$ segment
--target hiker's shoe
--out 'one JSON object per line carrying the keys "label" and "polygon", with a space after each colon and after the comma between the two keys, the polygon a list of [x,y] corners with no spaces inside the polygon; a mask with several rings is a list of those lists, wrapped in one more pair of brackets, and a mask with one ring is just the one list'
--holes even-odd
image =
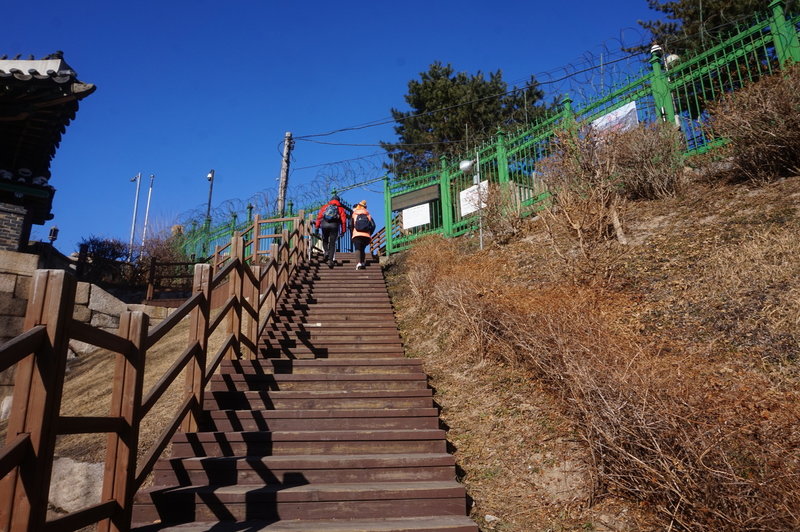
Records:
{"label": "hiker's shoe", "polygon": [[335,261],[331,260],[328,264],[329,269],[333,269],[335,265]]}
{"label": "hiker's shoe", "polygon": [[359,270],[363,268],[364,267],[362,263],[358,263],[356,266],[356,270]]}

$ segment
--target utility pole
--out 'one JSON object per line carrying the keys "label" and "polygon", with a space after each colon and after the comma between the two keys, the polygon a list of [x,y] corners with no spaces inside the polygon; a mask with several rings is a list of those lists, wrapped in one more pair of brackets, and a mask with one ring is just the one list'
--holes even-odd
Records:
{"label": "utility pole", "polygon": [[285,201],[289,170],[290,154],[293,147],[292,132],[285,132],[283,155],[281,170],[277,204],[278,216],[283,217],[285,213]]}

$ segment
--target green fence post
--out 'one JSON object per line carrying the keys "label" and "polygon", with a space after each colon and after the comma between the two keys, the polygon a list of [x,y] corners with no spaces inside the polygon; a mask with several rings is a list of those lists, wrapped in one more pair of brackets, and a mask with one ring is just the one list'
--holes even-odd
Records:
{"label": "green fence post", "polygon": [[447,170],[447,160],[446,156],[440,156],[440,163],[441,170],[440,181],[440,195],[442,218],[442,228],[444,236],[449,237],[453,237],[453,209],[451,197],[451,191],[449,174]]}
{"label": "green fence post", "polygon": [[386,254],[387,256],[394,252],[393,245],[393,226],[392,209],[391,205],[392,201],[389,178],[387,173],[383,180],[384,186],[384,203],[385,227],[386,249]]}
{"label": "green fence post", "polygon": [[657,45],[653,45],[651,49],[651,56],[649,60],[652,70],[652,78],[651,86],[657,111],[661,115],[662,121],[675,124],[675,111],[673,102],[668,83],[668,79],[662,69],[661,60],[663,53],[661,47]]}
{"label": "green fence post", "polygon": [[771,10],[770,24],[770,28],[779,62],[783,67],[787,62],[792,62],[796,63],[800,62],[800,45],[795,27],[786,20],[784,8],[785,0],[774,0],[768,5]]}
{"label": "green fence post", "polygon": [[509,182],[509,173],[507,151],[504,132],[501,128],[498,128],[496,140],[496,148],[498,171],[498,183],[503,184]]}
{"label": "green fence post", "polygon": [[572,100],[567,94],[562,101],[562,111],[561,109],[562,119],[561,119],[563,126],[567,129],[572,129],[576,122],[574,113],[572,107]]}

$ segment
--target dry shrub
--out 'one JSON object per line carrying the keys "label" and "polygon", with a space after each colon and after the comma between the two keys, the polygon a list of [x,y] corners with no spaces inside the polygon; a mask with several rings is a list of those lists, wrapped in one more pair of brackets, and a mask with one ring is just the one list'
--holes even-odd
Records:
{"label": "dry shrub", "polygon": [[512,182],[507,185],[491,184],[481,214],[485,230],[494,243],[501,245],[507,244],[528,233],[530,224],[530,220],[520,201],[518,193]]}
{"label": "dry shrub", "polygon": [[525,286],[510,261],[491,253],[468,255],[453,242],[433,237],[414,246],[405,259],[405,271],[416,287],[407,294],[408,303],[450,354],[484,364],[509,363],[540,379],[562,400],[565,411],[573,416],[594,458],[597,493],[609,490],[642,501],[662,517],[664,527],[677,530],[791,530],[800,528],[800,398],[794,388],[774,386],[767,374],[739,362],[651,350],[639,344],[635,334],[622,325],[628,302],[621,296],[583,286],[543,283],[533,288]]}
{"label": "dry shrub", "polygon": [[723,150],[732,157],[734,165],[746,180],[761,184],[772,181],[779,177],[800,173],[800,66],[794,66],[781,73],[763,78],[758,82],[750,84],[735,92],[727,94],[720,100],[709,105],[710,118],[708,122],[707,132],[708,136],[727,138],[730,142]]}
{"label": "dry shrub", "polygon": [[630,130],[613,134],[609,139],[607,146],[611,156],[616,158],[615,179],[622,185],[625,196],[629,199],[656,199],[674,196],[680,191],[684,183],[684,141],[681,132],[670,124],[658,123],[649,123]]}
{"label": "dry shrub", "polygon": [[681,134],[669,125],[656,124],[643,126],[627,131],[592,132],[590,128],[583,131],[572,129],[558,131],[555,136],[553,154],[539,164],[545,183],[554,197],[543,217],[554,249],[564,262],[574,281],[596,284],[609,278],[615,265],[625,251],[623,247],[628,242],[623,227],[623,217],[628,200],[663,198],[676,195],[683,183],[683,165]]}
{"label": "dry shrub", "polygon": [[556,133],[554,153],[540,164],[546,185],[552,194],[552,201],[544,211],[542,217],[554,251],[563,261],[574,282],[588,281],[592,284],[607,279],[622,250],[614,241],[624,244],[626,240],[622,226],[621,215],[625,207],[626,199],[622,193],[622,189],[615,179],[616,159],[607,155],[609,148],[599,137],[570,130],[563,130]]}

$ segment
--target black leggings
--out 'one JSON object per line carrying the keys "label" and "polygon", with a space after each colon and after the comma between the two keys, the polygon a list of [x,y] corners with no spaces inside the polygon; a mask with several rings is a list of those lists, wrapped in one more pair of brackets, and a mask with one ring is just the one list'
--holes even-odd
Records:
{"label": "black leggings", "polygon": [[330,229],[323,228],[322,230],[323,244],[324,256],[326,262],[332,262],[335,255],[338,237],[338,228]]}
{"label": "black leggings", "polygon": [[359,262],[363,265],[365,265],[365,250],[368,245],[370,241],[370,237],[360,236],[356,236],[352,238],[353,245],[359,254]]}

